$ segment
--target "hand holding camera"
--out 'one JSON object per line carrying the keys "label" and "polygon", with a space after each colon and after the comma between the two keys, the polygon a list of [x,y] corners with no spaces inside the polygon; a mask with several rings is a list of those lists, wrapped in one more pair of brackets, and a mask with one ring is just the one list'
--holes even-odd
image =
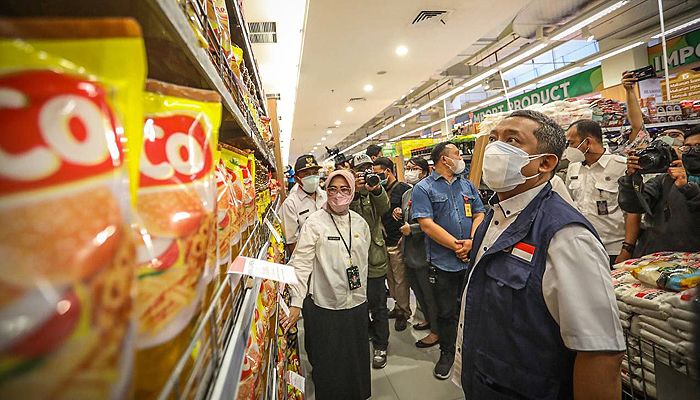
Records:
{"label": "hand holding camera", "polygon": [[688,183],[686,171],[683,165],[681,160],[673,161],[667,172],[675,182],[676,187],[680,188],[684,186]]}
{"label": "hand holding camera", "polygon": [[364,171],[358,171],[356,174],[356,190],[360,190],[364,186],[367,190],[371,192],[375,190],[380,184],[381,180],[378,174],[374,173],[372,169],[370,168]]}

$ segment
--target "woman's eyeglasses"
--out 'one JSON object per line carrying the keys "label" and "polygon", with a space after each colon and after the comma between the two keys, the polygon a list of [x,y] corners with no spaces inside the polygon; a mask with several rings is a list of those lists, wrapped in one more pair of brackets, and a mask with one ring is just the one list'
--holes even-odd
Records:
{"label": "woman's eyeglasses", "polygon": [[343,194],[344,195],[350,195],[351,193],[351,188],[347,186],[338,187],[334,186],[331,186],[327,188],[327,193],[331,195],[335,195],[339,193]]}

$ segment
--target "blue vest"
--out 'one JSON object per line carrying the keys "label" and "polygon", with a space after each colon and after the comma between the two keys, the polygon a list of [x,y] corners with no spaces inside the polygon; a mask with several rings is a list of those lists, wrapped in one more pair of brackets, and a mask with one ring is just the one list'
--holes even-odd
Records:
{"label": "blue vest", "polygon": [[[477,265],[470,264],[471,276],[465,302],[462,353],[462,387],[468,400],[528,399],[573,399],[573,369],[575,352],[566,348],[561,338],[559,326],[548,311],[542,292],[542,281],[550,241],[557,231],[568,225],[579,224],[596,234],[595,230],[586,219],[551,189],[551,184],[547,183],[541,191],[483,255]],[[493,208],[477,230],[474,238],[473,249],[481,248],[484,235],[493,217]],[[510,254],[518,243],[530,244],[535,249],[530,262]]]}

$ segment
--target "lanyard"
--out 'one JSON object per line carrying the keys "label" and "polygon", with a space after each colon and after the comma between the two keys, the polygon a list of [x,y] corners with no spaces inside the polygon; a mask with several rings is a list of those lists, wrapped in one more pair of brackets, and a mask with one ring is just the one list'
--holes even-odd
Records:
{"label": "lanyard", "polygon": [[349,218],[349,244],[346,242],[335,221],[332,214],[328,213],[342,241],[348,253],[350,261],[351,267],[352,265],[352,255],[351,251],[352,241],[351,218],[350,212],[348,212]]}

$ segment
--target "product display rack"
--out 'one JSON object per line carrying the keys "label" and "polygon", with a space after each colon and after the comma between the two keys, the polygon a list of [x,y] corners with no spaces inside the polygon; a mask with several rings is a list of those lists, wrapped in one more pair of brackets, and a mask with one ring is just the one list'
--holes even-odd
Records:
{"label": "product display rack", "polygon": [[[236,399],[239,380],[242,372],[244,355],[251,335],[251,325],[254,320],[256,302],[263,280],[246,276],[228,275],[215,293],[207,307],[206,312],[195,330],[187,349],[182,355],[157,399],[163,400],[173,398],[202,399]],[[276,205],[269,208],[262,219],[257,221],[251,231],[250,235],[241,248],[239,255],[259,259],[266,259],[270,245],[271,232],[269,226],[280,219],[275,212]],[[277,353],[276,342],[276,334],[278,330],[279,313],[275,312],[275,321],[266,370],[259,372],[267,376],[267,384],[266,393],[271,391],[275,392],[277,383],[273,360]],[[226,305],[230,305],[232,311],[227,316]]]}
{"label": "product display rack", "polygon": [[[224,110],[221,130],[220,141],[254,149],[260,158],[270,165],[276,165],[273,152],[265,143],[243,101],[242,94],[235,83],[237,79],[224,60],[222,48],[215,40],[210,25],[206,23],[205,0],[148,0],[136,2],[113,0],[102,1],[98,7],[91,0],[59,0],[53,1],[41,0],[30,2],[10,0],[0,6],[4,16],[15,17],[132,17],[140,23],[147,53],[149,78],[191,87],[207,88],[220,93]],[[201,26],[206,30],[205,34],[213,46],[202,47],[188,19],[198,19]],[[233,6],[235,10],[235,17],[232,9],[232,25],[246,25],[238,20],[242,17],[236,1],[230,1],[229,9]],[[253,67],[256,89],[255,98],[264,99],[257,70]],[[248,64],[255,65],[251,46],[244,46],[248,49],[244,54],[244,59]],[[247,29],[242,29],[238,35],[243,36],[243,43],[250,43]],[[194,12],[188,16],[188,8]],[[265,100],[261,100],[264,109]]]}
{"label": "product display rack", "polygon": [[[666,128],[682,126],[691,125],[695,125],[700,124],[700,120],[696,119],[697,120],[688,120],[669,122],[657,123],[649,124],[645,124],[645,128],[649,129]],[[623,125],[625,126],[610,127],[606,127],[602,128],[603,132],[618,132],[624,127],[629,127],[629,125]]]}

